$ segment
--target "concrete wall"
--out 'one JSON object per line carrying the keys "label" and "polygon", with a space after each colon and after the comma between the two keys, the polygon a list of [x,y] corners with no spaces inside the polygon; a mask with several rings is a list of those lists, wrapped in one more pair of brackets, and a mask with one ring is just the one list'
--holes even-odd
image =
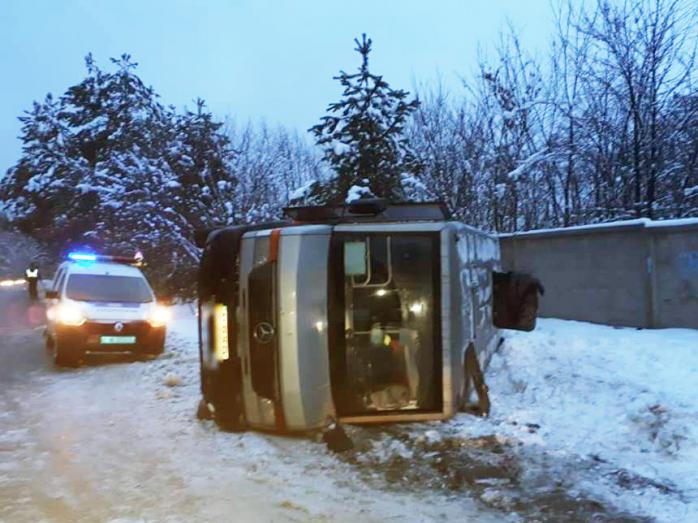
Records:
{"label": "concrete wall", "polygon": [[540,278],[547,290],[541,301],[540,316],[554,317],[625,326],[646,327],[685,327],[698,328],[698,220],[688,219],[657,222],[646,220],[634,220],[609,224],[501,235],[502,264],[505,269],[531,273]]}

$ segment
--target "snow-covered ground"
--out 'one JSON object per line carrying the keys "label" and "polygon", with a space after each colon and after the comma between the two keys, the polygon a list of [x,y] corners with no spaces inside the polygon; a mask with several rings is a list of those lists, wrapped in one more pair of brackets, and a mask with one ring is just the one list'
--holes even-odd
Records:
{"label": "snow-covered ground", "polygon": [[[490,385],[495,413],[476,428],[482,433],[492,432],[513,440],[534,452],[547,452],[559,461],[561,474],[578,490],[608,501],[634,514],[646,514],[661,521],[698,521],[698,331],[687,329],[642,330],[594,325],[580,322],[548,319],[541,321],[536,332],[511,334],[506,348],[494,358],[490,374]],[[472,424],[457,420],[464,431],[476,430]]]}
{"label": "snow-covered ground", "polygon": [[[698,331],[685,329],[642,330],[592,325],[579,322],[548,319],[533,333],[512,335],[507,349],[493,361],[491,386],[496,413],[489,422],[494,430],[523,442],[525,446],[544,450],[569,462],[589,460],[599,464],[585,473],[579,471],[576,488],[608,500],[633,513],[644,513],[663,521],[698,521]],[[527,431],[526,423],[541,425],[539,430]],[[572,465],[561,471],[567,474],[576,470]]]}
{"label": "snow-covered ground", "polygon": [[[389,491],[366,483],[353,465],[338,459],[321,444],[308,439],[280,437],[250,432],[243,434],[223,433],[211,421],[199,422],[195,417],[199,388],[195,319],[189,306],[180,306],[168,337],[167,352],[157,360],[140,362],[122,358],[96,358],[79,369],[51,372],[38,369],[21,381],[5,384],[0,399],[0,522],[85,522],[296,521],[380,522],[387,521],[498,521],[497,514],[467,497],[450,497],[443,494]],[[27,350],[30,337],[40,338],[38,330],[16,333],[17,350]]]}
{"label": "snow-covered ground", "polygon": [[510,333],[487,373],[493,407],[491,418],[483,419],[463,414],[448,422],[376,427],[346,427],[357,448],[347,454],[332,454],[319,442],[250,432],[243,434],[223,433],[211,421],[198,422],[194,415],[199,393],[195,316],[190,305],[176,306],[166,354],[154,361],[109,363],[101,360],[80,369],[49,373],[38,371],[0,397],[0,459],[0,521],[369,521],[530,521],[643,521],[698,521],[698,331],[621,329],[545,318],[533,333]]}
{"label": "snow-covered ground", "polygon": [[[490,465],[472,484],[485,503],[532,516],[530,504],[543,509],[543,516],[556,514],[582,520],[593,514],[597,519],[650,518],[659,521],[698,521],[698,331],[686,329],[641,330],[610,327],[566,320],[542,319],[534,333],[506,333],[507,342],[495,356],[487,373],[493,410],[489,419],[477,419],[464,415],[437,427],[412,427],[398,443],[374,443],[382,460],[400,454],[409,459],[425,456],[424,449],[449,460],[452,465],[463,459]],[[479,441],[477,454],[467,449]],[[454,453],[452,448],[460,445],[465,450]]]}

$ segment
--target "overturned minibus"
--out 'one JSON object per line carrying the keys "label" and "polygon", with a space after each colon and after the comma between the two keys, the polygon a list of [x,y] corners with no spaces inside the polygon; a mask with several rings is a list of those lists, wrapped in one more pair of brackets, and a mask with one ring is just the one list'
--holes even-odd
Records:
{"label": "overturned minibus", "polygon": [[[284,210],[289,221],[248,226],[232,226],[202,233],[197,240],[203,251],[199,279],[199,323],[202,405],[225,428],[300,432],[320,430],[335,422],[375,423],[446,419],[464,407],[473,389],[479,390],[481,410],[489,408],[478,361],[485,367],[501,339],[492,318],[495,304],[515,311],[520,306],[507,297],[508,284],[493,284],[499,274],[499,249],[496,237],[451,220],[441,204],[387,204],[379,199],[336,207],[297,207]],[[500,315],[508,322],[498,327],[530,329],[536,321],[529,308],[523,326],[517,313]],[[494,296],[495,287],[502,297]]]}

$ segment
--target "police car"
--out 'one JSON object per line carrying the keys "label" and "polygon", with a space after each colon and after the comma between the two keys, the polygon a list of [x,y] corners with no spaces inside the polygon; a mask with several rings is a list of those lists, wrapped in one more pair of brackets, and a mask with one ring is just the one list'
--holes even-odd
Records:
{"label": "police car", "polygon": [[170,312],[166,306],[158,304],[154,293],[145,277],[138,267],[142,258],[125,258],[84,253],[70,253],[67,260],[59,266],[46,297],[48,301],[46,339],[47,348],[52,352],[55,363],[60,366],[78,365],[86,353],[99,352],[107,353],[124,352],[147,356],[155,356],[163,352],[167,324]]}

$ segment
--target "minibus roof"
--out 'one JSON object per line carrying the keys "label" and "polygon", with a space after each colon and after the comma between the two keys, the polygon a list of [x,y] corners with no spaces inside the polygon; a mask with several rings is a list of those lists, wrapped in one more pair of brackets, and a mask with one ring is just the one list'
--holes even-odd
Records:
{"label": "minibus roof", "polygon": [[342,224],[376,224],[414,222],[442,222],[449,221],[451,217],[446,205],[441,202],[417,202],[389,203],[383,199],[364,199],[353,203],[342,205],[307,206],[284,208],[284,214],[289,221],[262,223],[253,225],[236,225],[204,229],[196,231],[195,240],[197,247],[204,248],[214,232],[222,240],[226,237],[231,237],[235,243],[244,232],[315,224],[337,225]]}
{"label": "minibus roof", "polygon": [[450,220],[450,214],[445,204],[441,202],[415,202],[389,203],[383,199],[365,199],[343,205],[308,206],[302,207],[290,207],[284,208],[284,214],[296,223],[325,223],[329,224],[377,222],[436,221],[446,221]]}

